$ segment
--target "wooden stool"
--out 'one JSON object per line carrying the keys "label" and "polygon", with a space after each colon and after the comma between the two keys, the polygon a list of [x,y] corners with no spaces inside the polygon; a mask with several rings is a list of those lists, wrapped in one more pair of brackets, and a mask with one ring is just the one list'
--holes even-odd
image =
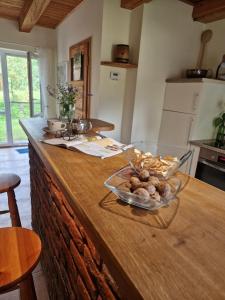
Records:
{"label": "wooden stool", "polygon": [[0,294],[8,292],[13,289],[17,288],[19,284],[20,292],[20,300],[30,300],[37,299],[34,286],[32,275],[31,273],[36,266],[39,260],[41,252],[41,243],[40,239],[37,234],[33,231],[28,229],[17,227],[12,227],[8,228],[0,228]]}
{"label": "wooden stool", "polygon": [[18,209],[15,196],[14,189],[15,188],[19,185],[21,181],[20,177],[14,174],[0,174],[0,193],[5,193],[5,191],[8,195],[8,204],[9,210],[1,211],[0,210],[0,214],[10,213],[11,220],[12,224],[12,226],[16,226],[20,227],[21,225]]}

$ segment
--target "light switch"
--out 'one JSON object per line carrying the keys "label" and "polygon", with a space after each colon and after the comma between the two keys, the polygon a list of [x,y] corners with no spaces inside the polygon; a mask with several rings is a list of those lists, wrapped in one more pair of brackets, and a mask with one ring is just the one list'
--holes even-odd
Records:
{"label": "light switch", "polygon": [[111,73],[110,71],[110,79],[113,80],[120,80],[120,74],[121,73],[117,72],[112,71]]}

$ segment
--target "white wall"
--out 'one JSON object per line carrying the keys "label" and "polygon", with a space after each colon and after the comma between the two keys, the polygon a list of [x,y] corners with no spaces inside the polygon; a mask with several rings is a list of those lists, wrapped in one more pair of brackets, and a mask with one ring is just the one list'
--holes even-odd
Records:
{"label": "white wall", "polygon": [[[23,45],[22,49],[20,50],[26,50],[27,46],[35,47],[54,48],[56,47],[56,34],[55,30],[51,29],[43,28],[44,27],[35,26],[30,33],[20,32],[19,31],[18,27],[18,23],[13,21],[4,19],[0,19],[0,42],[2,47],[6,43],[8,43],[8,47],[13,48],[13,49]],[[17,44],[19,45],[14,45]]]}
{"label": "white wall", "polygon": [[[98,118],[104,120],[111,122],[115,125],[115,130],[112,132],[105,132],[105,134],[118,140],[121,140],[121,132],[123,109],[124,96],[125,92],[126,78],[127,71],[124,69],[112,67],[101,66],[100,73],[100,98],[98,112]],[[120,0],[104,0],[103,18],[102,25],[102,35],[101,58],[102,61],[111,61],[114,59],[113,54],[113,47],[117,44],[129,44],[130,20],[131,11],[120,8]],[[110,79],[110,72],[118,72],[120,76],[120,80],[116,81]]]}
{"label": "white wall", "polygon": [[[137,69],[128,69],[127,72],[125,90],[123,105],[123,109],[121,129],[121,141],[124,143],[129,144],[131,139],[131,133],[132,129],[133,119],[134,104],[136,91],[137,73]],[[129,47],[130,45],[130,59],[132,63],[138,64],[139,58],[139,54],[141,35],[142,28],[143,10],[143,5],[132,10],[130,20]]]}
{"label": "white wall", "polygon": [[[111,67],[101,66],[100,75],[100,98],[98,112],[98,118],[104,120],[111,122],[115,125],[115,130],[112,132],[105,132],[105,135],[112,137],[118,140],[121,140],[121,127],[123,111],[123,107],[126,79],[126,69]],[[120,7],[120,0],[104,0],[102,31],[101,61],[113,61],[113,46],[117,44],[129,44],[130,20],[131,12]],[[120,80],[116,81],[110,79],[110,72],[118,72],[120,76]]]}
{"label": "white wall", "polygon": [[103,0],[84,0],[57,28],[57,40],[58,58],[58,62],[67,61],[69,60],[69,47],[87,38],[92,37],[91,62],[91,92],[93,95],[91,98],[91,117],[95,117],[97,116],[99,97],[99,86],[100,64],[101,42],[102,21],[103,5]]}
{"label": "white wall", "polygon": [[187,5],[177,0],[156,0],[144,5],[143,23],[141,37],[136,93],[134,109],[134,114],[131,141],[144,150],[149,150],[156,153],[156,148],[161,120],[162,109],[164,98],[165,80],[170,77],[180,77],[183,71],[188,68],[193,68],[196,63],[200,42],[200,37],[203,27],[202,23],[192,22],[192,6]]}
{"label": "white wall", "polygon": [[101,60],[106,61],[111,61],[113,58],[112,51],[113,45],[120,44],[128,44],[129,38],[129,34],[130,16],[131,12],[120,7],[121,1],[119,0],[104,0],[103,14],[102,27],[102,37],[101,56]]}

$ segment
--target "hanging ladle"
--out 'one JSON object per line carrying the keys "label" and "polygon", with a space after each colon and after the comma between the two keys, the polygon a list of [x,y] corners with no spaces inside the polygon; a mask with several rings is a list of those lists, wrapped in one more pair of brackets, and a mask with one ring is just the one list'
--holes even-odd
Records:
{"label": "hanging ladle", "polygon": [[186,76],[189,78],[202,78],[206,77],[208,70],[206,69],[202,69],[202,65],[205,52],[205,49],[207,44],[211,39],[213,34],[212,30],[206,30],[202,32],[201,39],[201,45],[198,59],[196,69],[188,69],[186,72]]}

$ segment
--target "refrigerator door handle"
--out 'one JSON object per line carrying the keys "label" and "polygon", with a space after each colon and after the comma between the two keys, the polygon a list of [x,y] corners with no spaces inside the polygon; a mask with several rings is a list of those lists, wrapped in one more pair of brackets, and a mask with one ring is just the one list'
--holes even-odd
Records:
{"label": "refrigerator door handle", "polygon": [[188,131],[187,144],[189,142],[191,138],[192,126],[194,120],[192,116],[190,119],[189,130]]}
{"label": "refrigerator door handle", "polygon": [[192,109],[194,113],[197,109],[198,103],[198,101],[199,93],[194,93],[194,95],[192,103]]}

